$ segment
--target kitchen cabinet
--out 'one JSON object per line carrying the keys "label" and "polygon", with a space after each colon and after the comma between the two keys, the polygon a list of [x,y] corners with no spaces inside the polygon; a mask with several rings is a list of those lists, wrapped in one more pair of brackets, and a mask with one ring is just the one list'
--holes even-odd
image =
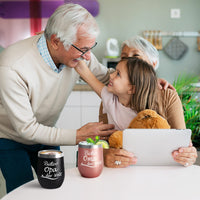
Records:
{"label": "kitchen cabinet", "polygon": [[[77,129],[86,124],[89,122],[98,122],[99,108],[101,100],[95,92],[91,91],[73,91],[69,97],[63,110],[56,125],[56,126],[60,128],[73,129]],[[74,166],[76,162],[76,153],[79,147],[75,146],[62,146],[61,149],[64,153],[64,158],[66,166]]]}
{"label": "kitchen cabinet", "polygon": [[99,108],[101,100],[95,92],[91,91],[75,91],[71,93],[62,112],[56,125],[57,127],[71,129],[75,129],[79,128],[85,124],[89,122],[97,122],[98,120]]}
{"label": "kitchen cabinet", "polygon": [[5,180],[2,174],[1,169],[0,170],[0,200],[6,193],[6,191]]}
{"label": "kitchen cabinet", "polygon": [[64,108],[56,124],[57,127],[62,128],[72,129],[76,129],[81,126],[81,120],[80,116],[81,112],[81,105],[80,92],[72,92],[68,99]]}

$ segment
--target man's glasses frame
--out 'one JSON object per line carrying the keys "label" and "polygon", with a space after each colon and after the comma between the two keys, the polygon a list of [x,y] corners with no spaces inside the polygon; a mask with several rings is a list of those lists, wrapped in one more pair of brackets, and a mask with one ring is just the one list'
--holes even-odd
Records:
{"label": "man's glasses frame", "polygon": [[97,44],[97,42],[95,42],[95,43],[92,47],[87,49],[87,50],[84,51],[80,49],[76,46],[73,44],[70,45],[72,46],[83,54],[80,55],[80,57],[84,56],[87,52],[93,49]]}

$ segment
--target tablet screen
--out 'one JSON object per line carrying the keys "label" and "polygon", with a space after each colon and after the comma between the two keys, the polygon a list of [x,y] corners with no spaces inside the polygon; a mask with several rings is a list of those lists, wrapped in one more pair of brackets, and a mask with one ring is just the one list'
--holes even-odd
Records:
{"label": "tablet screen", "polygon": [[136,157],[137,157],[137,161],[136,165],[180,165],[179,163],[175,162],[172,156],[172,152],[175,150],[179,149],[181,147],[188,147],[191,139],[191,130],[189,129],[134,129],[125,129],[123,132],[123,148],[127,150],[128,151],[133,152]]}

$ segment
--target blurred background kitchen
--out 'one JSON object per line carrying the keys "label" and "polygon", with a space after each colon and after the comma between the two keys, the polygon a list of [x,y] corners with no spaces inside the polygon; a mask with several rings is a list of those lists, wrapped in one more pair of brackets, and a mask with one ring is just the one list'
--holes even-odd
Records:
{"label": "blurred background kitchen", "polygon": [[[200,16],[200,4],[199,0],[179,0],[175,1],[171,0],[166,1],[164,0],[139,0],[141,1],[131,0],[118,1],[112,0],[100,0],[100,13],[96,18],[100,27],[101,33],[98,39],[99,45],[94,51],[95,55],[101,60],[103,58],[105,49],[105,42],[108,37],[114,37],[118,39],[119,43],[128,38],[135,35],[141,35],[146,30],[159,30],[165,32],[185,32],[189,31],[196,32],[200,31],[200,26],[199,22]],[[200,51],[198,51],[197,41],[197,37],[180,37],[178,38],[188,46],[188,50],[180,60],[174,60],[168,57],[163,50],[159,50],[160,58],[160,66],[157,71],[159,76],[171,82],[177,77],[180,72],[186,72],[200,75]],[[179,9],[180,13],[180,18],[171,18],[171,9]],[[170,36],[162,36],[162,45],[163,47],[173,38]]]}
{"label": "blurred background kitchen", "polygon": [[[200,17],[200,0],[142,0],[125,0],[121,1],[115,0],[11,0],[0,0],[0,51],[16,41],[29,37],[39,31],[44,30],[48,17],[52,14],[56,7],[66,2],[78,3],[89,10],[95,16],[100,28],[100,34],[97,39],[98,45],[94,48],[93,52],[100,61],[109,61],[106,57],[106,45],[109,38],[114,38],[118,41],[119,49],[120,49],[122,41],[136,35],[144,36],[149,40],[159,49],[160,59],[160,65],[157,71],[159,77],[168,80],[171,84],[182,73],[200,76],[200,25],[199,21]],[[93,121],[98,121],[98,113],[100,101],[96,94],[86,87],[77,85],[69,98],[57,124],[58,127],[72,129],[76,129],[88,122]],[[200,146],[200,135],[199,125],[200,121],[199,112],[200,83],[197,83],[194,98],[193,106],[191,110],[195,110],[196,130],[192,132],[197,135],[197,139],[199,142],[196,146]],[[66,164],[75,164],[76,160],[76,147],[61,147],[65,154],[65,160]],[[0,199],[5,193],[5,184],[0,174]],[[189,121],[188,126],[190,129],[190,124],[194,125],[194,121]],[[185,117],[188,122],[187,115],[185,111]],[[187,96],[185,101],[188,102]]]}
{"label": "blurred background kitchen", "polygon": [[[125,0],[121,1],[111,0],[64,0],[57,0],[61,4],[65,2],[73,2],[81,4],[89,10],[95,16],[100,28],[101,32],[97,40],[98,46],[93,51],[100,62],[104,58],[106,49],[106,42],[108,38],[117,38],[120,47],[122,41],[132,36],[137,35],[143,36],[144,31],[149,31],[150,35],[154,31],[158,31],[154,35],[156,37],[159,31],[166,33],[170,35],[161,36],[161,41],[162,49],[159,51],[160,55],[160,66],[157,71],[159,77],[161,77],[172,83],[177,76],[181,72],[200,74],[200,51],[198,51],[197,36],[199,30],[200,32],[199,18],[200,20],[200,4],[199,0],[179,0],[175,1],[171,0],[166,1],[164,0],[142,0],[138,1],[134,0]],[[15,11],[13,9],[9,11],[9,6],[5,7],[5,2],[10,2],[10,0],[0,0],[0,46],[4,48],[15,41],[31,36],[30,27],[31,19],[26,17],[19,19],[16,11],[19,10],[16,5],[26,0],[12,0],[12,2],[16,2]],[[167,55],[163,49],[173,37],[171,34],[176,34],[177,32],[180,36],[179,39],[184,43],[187,50],[179,60],[174,60]],[[41,21],[39,20],[41,24],[41,29],[43,30],[47,20],[45,13],[41,13]],[[47,3],[52,4],[55,0],[29,0],[33,2]],[[54,7],[50,6],[48,15],[54,9],[56,4],[54,4]],[[172,54],[176,53],[174,49],[172,49]],[[36,10],[32,15],[37,15]],[[186,32],[185,36],[180,35]],[[19,17],[23,17],[22,13]],[[38,30],[40,25],[37,26]],[[190,33],[186,36],[188,32]]]}

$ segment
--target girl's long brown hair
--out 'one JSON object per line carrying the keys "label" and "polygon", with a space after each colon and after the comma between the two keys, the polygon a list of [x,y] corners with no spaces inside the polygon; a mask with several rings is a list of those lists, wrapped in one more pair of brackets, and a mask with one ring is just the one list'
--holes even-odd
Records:
{"label": "girl's long brown hair", "polygon": [[122,61],[126,61],[127,66],[127,70],[130,83],[132,85],[135,87],[135,93],[132,95],[130,103],[130,107],[136,111],[139,112],[146,109],[151,109],[156,110],[156,101],[155,103],[156,98],[157,84],[157,80],[156,73],[152,65],[149,64],[143,60],[136,57],[125,57],[127,58],[122,58]]}

